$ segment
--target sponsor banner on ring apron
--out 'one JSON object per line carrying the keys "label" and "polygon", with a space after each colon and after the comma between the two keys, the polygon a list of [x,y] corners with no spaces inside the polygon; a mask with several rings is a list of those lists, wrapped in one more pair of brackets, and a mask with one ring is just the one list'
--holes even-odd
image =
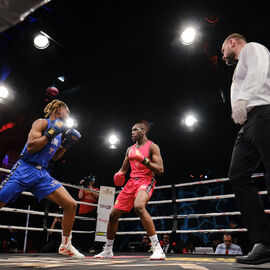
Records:
{"label": "sponsor banner on ring apron", "polygon": [[97,211],[97,219],[95,237],[95,241],[100,242],[106,242],[107,225],[109,220],[109,216],[114,204],[115,192],[115,188],[113,187],[101,186],[100,189],[98,204]]}

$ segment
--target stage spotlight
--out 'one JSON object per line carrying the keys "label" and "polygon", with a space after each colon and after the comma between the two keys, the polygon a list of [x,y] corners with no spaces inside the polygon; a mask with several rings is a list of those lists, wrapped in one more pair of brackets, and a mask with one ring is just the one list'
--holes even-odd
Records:
{"label": "stage spotlight", "polygon": [[197,121],[197,119],[192,115],[187,115],[185,118],[184,122],[187,127],[192,127]]}
{"label": "stage spotlight", "polygon": [[48,47],[50,43],[49,39],[44,35],[42,34],[38,34],[34,39],[34,46],[39,49],[44,49]]}
{"label": "stage spotlight", "polygon": [[111,149],[116,149],[116,147],[120,140],[119,139],[115,134],[111,134],[108,139],[110,146]]}
{"label": "stage spotlight", "polygon": [[183,45],[191,45],[195,39],[196,35],[196,30],[194,28],[190,27],[186,29],[182,32],[182,33],[180,37],[180,41],[181,41]]}
{"label": "stage spotlight", "polygon": [[68,128],[72,128],[75,124],[75,120],[72,118],[68,118],[66,121],[66,125]]}
{"label": "stage spotlight", "polygon": [[67,79],[63,76],[59,76],[58,79],[59,81],[64,82],[65,82],[65,79]]}
{"label": "stage spotlight", "polygon": [[0,98],[3,98],[4,99],[8,97],[9,93],[8,89],[6,87],[2,86],[0,86]]}

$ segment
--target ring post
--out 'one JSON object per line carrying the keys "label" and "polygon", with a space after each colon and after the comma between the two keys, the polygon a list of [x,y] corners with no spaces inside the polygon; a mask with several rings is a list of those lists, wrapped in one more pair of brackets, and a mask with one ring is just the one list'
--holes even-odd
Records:
{"label": "ring post", "polygon": [[[27,240],[28,236],[28,229],[27,229],[29,225],[29,220],[30,214],[29,212],[27,213],[26,224],[25,236],[24,240],[23,253],[26,253]],[[30,205],[28,205],[28,211],[30,211]]]}
{"label": "ring post", "polygon": [[172,199],[173,215],[173,221],[172,232],[175,233],[177,229],[178,225],[178,211],[176,199],[176,188],[174,184],[172,186]]}

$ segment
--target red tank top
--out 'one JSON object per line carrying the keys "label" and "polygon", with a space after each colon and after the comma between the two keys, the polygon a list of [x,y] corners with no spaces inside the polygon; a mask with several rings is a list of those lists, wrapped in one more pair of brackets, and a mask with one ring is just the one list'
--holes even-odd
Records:
{"label": "red tank top", "polygon": [[[153,177],[153,173],[151,170],[141,163],[135,160],[129,160],[130,165],[131,169],[130,177],[133,178],[151,178]],[[148,140],[144,145],[138,148],[136,148],[136,144],[133,145],[132,148],[134,152],[136,149],[144,156],[150,159],[151,160],[149,156],[150,151],[149,150],[150,146],[152,143],[152,141]]]}

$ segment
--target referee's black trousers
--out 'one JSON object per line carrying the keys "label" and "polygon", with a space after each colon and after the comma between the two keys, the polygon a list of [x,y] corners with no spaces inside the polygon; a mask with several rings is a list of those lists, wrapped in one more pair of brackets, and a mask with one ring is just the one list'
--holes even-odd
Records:
{"label": "referee's black trousers", "polygon": [[[248,230],[250,240],[252,244],[259,243],[270,244],[270,223],[268,218],[265,214],[263,205],[257,189],[251,176],[262,160],[265,168],[266,175],[270,176],[270,105],[264,105],[262,106],[254,107],[248,114],[248,118],[238,134],[234,147],[229,172],[229,177],[235,196],[236,203],[240,211]],[[266,178],[265,181],[269,181]]]}

